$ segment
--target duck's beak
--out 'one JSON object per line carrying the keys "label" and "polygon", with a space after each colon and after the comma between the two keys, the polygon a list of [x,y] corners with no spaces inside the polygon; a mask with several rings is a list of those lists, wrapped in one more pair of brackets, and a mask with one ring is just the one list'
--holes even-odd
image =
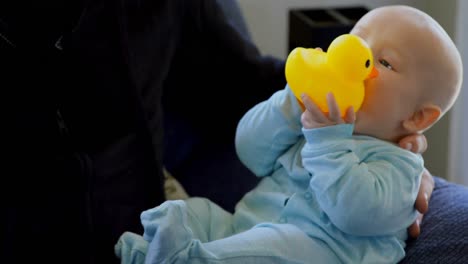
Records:
{"label": "duck's beak", "polygon": [[371,79],[377,77],[379,74],[378,70],[374,67],[376,66],[373,66],[371,71],[369,75],[367,76],[366,80],[369,79]]}

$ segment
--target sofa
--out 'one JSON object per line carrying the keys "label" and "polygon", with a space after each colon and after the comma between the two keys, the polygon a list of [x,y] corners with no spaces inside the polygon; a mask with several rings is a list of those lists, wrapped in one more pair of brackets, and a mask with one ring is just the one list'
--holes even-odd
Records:
{"label": "sofa", "polygon": [[[232,133],[214,140],[203,136],[197,129],[190,125],[193,120],[185,120],[181,118],[173,118],[169,109],[165,117],[166,134],[165,147],[165,165],[168,171],[176,177],[190,196],[200,196],[208,198],[227,210],[232,212],[237,201],[259,181],[248,169],[244,167],[236,156]],[[421,235],[416,239],[409,239],[406,250],[408,254],[400,263],[468,263],[468,188],[445,180],[440,177],[434,176],[435,188],[429,203],[429,210],[421,224]],[[234,27],[246,37],[250,37],[240,9],[235,0],[217,0]],[[233,124],[229,127],[235,127],[237,120],[232,120]]]}

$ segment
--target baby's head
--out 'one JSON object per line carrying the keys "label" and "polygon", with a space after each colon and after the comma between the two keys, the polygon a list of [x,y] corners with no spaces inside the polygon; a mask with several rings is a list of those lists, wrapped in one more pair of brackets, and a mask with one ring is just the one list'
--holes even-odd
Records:
{"label": "baby's head", "polygon": [[456,47],[448,35],[436,21],[426,14],[416,9],[405,6],[387,6],[372,10],[359,20],[351,32],[365,39],[372,49],[375,65],[379,72],[379,76],[366,82],[366,95],[362,106],[357,115],[355,130],[356,134],[364,134],[395,142],[405,135],[424,131],[433,125],[444,114],[451,108],[460,90],[462,79],[462,64],[460,56]]}

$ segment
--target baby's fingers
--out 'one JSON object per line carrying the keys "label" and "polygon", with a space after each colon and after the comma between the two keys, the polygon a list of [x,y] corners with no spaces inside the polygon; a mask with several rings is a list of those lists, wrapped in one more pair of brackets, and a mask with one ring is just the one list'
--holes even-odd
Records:
{"label": "baby's fingers", "polygon": [[316,104],[310,99],[310,97],[303,93],[301,97],[307,112],[308,110],[309,114],[309,115],[315,122],[320,123],[327,123],[328,121],[327,117],[326,117]]}
{"label": "baby's fingers", "polygon": [[355,107],[351,106],[347,109],[344,119],[344,120],[347,124],[351,124],[355,122],[356,118],[356,114],[355,113],[354,108]]}
{"label": "baby's fingers", "polygon": [[341,116],[340,110],[338,105],[334,97],[333,92],[332,94],[331,92],[327,94],[327,101],[329,110],[329,114],[328,116],[330,121],[331,121],[338,124],[343,122]]}

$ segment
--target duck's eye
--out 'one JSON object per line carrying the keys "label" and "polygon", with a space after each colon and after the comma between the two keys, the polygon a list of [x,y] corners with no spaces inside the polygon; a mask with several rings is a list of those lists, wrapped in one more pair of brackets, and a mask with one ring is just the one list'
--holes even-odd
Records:
{"label": "duck's eye", "polygon": [[392,65],[385,60],[384,59],[380,59],[379,62],[380,64],[387,68],[391,70],[393,69]]}
{"label": "duck's eye", "polygon": [[365,66],[367,69],[370,65],[370,60],[368,60],[370,59],[366,60],[365,65]]}

